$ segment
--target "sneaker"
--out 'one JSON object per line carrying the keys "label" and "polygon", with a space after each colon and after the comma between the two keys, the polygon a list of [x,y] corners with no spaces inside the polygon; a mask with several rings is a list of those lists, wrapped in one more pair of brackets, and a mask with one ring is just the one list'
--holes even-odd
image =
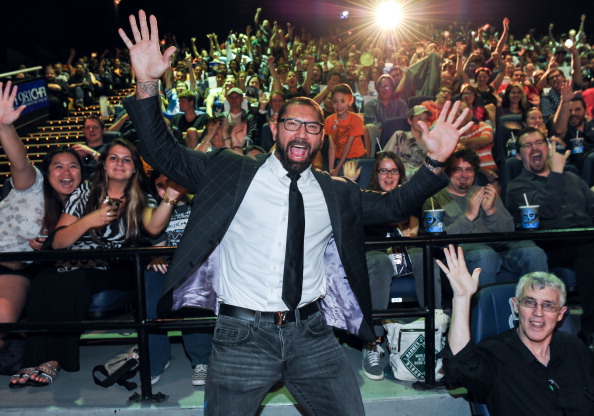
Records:
{"label": "sneaker", "polygon": [[205,385],[206,378],[207,374],[208,365],[206,364],[199,364],[195,366],[194,371],[192,377],[192,385],[197,386],[201,386]]}
{"label": "sneaker", "polygon": [[161,375],[169,368],[170,364],[170,360],[168,360],[165,364],[162,372],[159,374],[155,376],[151,376],[151,385],[153,385],[157,383],[160,379]]}
{"label": "sneaker", "polygon": [[384,350],[380,345],[376,344],[367,344],[363,350],[362,367],[364,375],[368,378],[372,380],[382,380],[384,377],[384,372],[380,365],[380,359],[384,354]]}

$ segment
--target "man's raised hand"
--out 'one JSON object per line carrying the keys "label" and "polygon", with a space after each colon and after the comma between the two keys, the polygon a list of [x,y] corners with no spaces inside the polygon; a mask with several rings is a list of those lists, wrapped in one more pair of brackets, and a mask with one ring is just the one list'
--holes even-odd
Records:
{"label": "man's raised hand", "polygon": [[138,14],[140,26],[139,30],[134,14],[129,17],[134,43],[130,40],[122,28],[117,31],[130,51],[130,56],[132,64],[138,84],[137,89],[137,95],[139,99],[158,94],[158,81],[170,66],[172,56],[176,49],[175,47],[171,46],[163,53],[161,53],[159,40],[157,20],[152,14],[150,17],[150,32],[145,12],[141,9]]}
{"label": "man's raised hand", "polygon": [[467,114],[470,110],[467,108],[458,116],[458,110],[460,106],[460,101],[455,102],[452,106],[448,100],[444,105],[437,122],[431,131],[425,123],[417,123],[422,131],[422,141],[427,151],[427,156],[441,162],[445,162],[454,150],[459,141],[459,137],[473,125],[473,122],[469,122],[462,126]]}

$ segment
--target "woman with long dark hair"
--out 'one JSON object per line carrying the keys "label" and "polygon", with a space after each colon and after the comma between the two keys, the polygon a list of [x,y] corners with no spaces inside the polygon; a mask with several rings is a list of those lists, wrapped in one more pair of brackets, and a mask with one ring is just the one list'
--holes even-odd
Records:
{"label": "woman with long dark hair", "polygon": [[[44,160],[40,172],[28,159],[26,150],[13,125],[24,108],[13,109],[17,87],[12,88],[9,81],[3,89],[0,82],[0,144],[10,163],[10,183],[6,181],[4,186],[12,186],[11,190],[0,203],[0,252],[16,252],[40,249],[46,234],[53,230],[63,209],[64,203],[81,182],[81,160],[77,153],[69,147],[58,147],[48,153]],[[1,262],[0,267],[0,322],[9,323],[18,321],[24,307],[31,280],[36,273],[36,264],[27,262]],[[4,334],[0,334],[0,354],[7,353],[9,346],[4,349]]]}
{"label": "woman with long dark hair", "polygon": [[[80,186],[70,197],[56,225],[51,244],[54,249],[68,248],[73,250],[122,247],[136,245],[141,237],[143,230],[153,237],[165,227],[169,219],[170,205],[176,201],[165,200],[157,207],[156,202],[148,192],[148,183],[138,151],[131,143],[123,139],[117,139],[108,145],[99,159],[96,174],[92,180]],[[85,318],[92,295],[107,289],[131,289],[132,263],[119,259],[90,259],[58,262],[57,268],[44,269],[33,281],[30,291],[28,305],[29,320],[35,322],[79,321]],[[26,339],[23,361],[24,369],[10,380],[10,388],[18,388],[26,385],[39,387],[51,384],[61,368],[70,371],[79,371],[78,333],[60,334],[50,333],[31,336]]]}

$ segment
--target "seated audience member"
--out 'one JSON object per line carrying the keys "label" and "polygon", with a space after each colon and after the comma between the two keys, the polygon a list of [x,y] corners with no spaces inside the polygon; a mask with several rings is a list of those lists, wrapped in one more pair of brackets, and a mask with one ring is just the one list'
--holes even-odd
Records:
{"label": "seated audience member", "polygon": [[[166,226],[167,218],[162,212],[170,209],[162,204],[157,207],[154,199],[148,193],[148,181],[144,173],[141,159],[135,147],[125,139],[117,139],[109,144],[99,159],[97,173],[93,181],[84,183],[71,195],[57,224],[54,234],[50,236],[52,249],[69,248],[73,250],[105,248],[117,248],[138,244],[143,229],[150,235],[155,235]],[[125,260],[85,259],[58,262],[57,268],[46,268],[32,281],[27,308],[29,321],[43,323],[83,320],[87,314],[92,295],[107,289],[131,289],[131,263]],[[27,386],[43,387],[52,383],[62,368],[67,371],[78,371],[80,367],[78,342],[80,334],[74,333],[60,334],[52,332],[28,336],[25,343],[25,353],[22,361],[23,369],[9,381],[11,389]]]}
{"label": "seated audience member", "polygon": [[460,100],[467,104],[471,111],[474,119],[480,122],[490,122],[493,127],[495,125],[496,107],[492,104],[484,104],[480,102],[480,98],[476,88],[469,84],[466,84],[461,87]]}
{"label": "seated audience member", "polygon": [[[169,217],[166,226],[160,235],[152,241],[153,246],[177,246],[180,240],[188,220],[191,210],[191,197],[187,194],[187,190],[154,170],[151,176],[158,195],[160,199],[159,205],[163,205],[166,210],[164,214]],[[182,337],[185,351],[190,359],[193,368],[192,385],[200,386],[205,384],[208,362],[212,346],[212,328],[203,328],[198,330],[184,329]],[[152,260],[145,272],[145,290],[147,309],[147,318],[157,318],[157,301],[163,288],[170,261],[170,258],[159,257]],[[168,368],[171,358],[171,345],[167,334],[149,334],[150,365],[151,371],[151,384],[158,382],[163,372]]]}
{"label": "seated audience member", "polygon": [[541,111],[538,107],[532,107],[525,111],[522,116],[522,127],[533,127],[537,129],[542,133],[544,137],[548,137],[548,130],[546,124],[544,123],[544,119],[543,115]]}
{"label": "seated audience member", "polygon": [[[335,86],[343,83],[343,78],[341,74],[335,71],[330,71],[327,76],[327,83],[326,87],[318,94],[312,99],[321,105],[324,111],[326,117],[326,113],[332,114],[330,94]],[[328,102],[330,102],[330,106],[326,107]]]}
{"label": "seated audience member", "polygon": [[[522,161],[523,169],[522,173],[510,182],[507,188],[506,204],[518,227],[521,223],[520,206],[525,206],[525,197],[530,204],[538,205],[539,228],[543,230],[594,227],[594,193],[581,178],[570,172],[563,172],[570,152],[566,151],[565,155],[550,150],[546,139],[540,131],[534,128],[527,128],[519,133],[516,143],[517,157]],[[580,299],[583,310],[581,317],[581,336],[589,347],[594,349],[594,283],[591,274],[594,269],[594,241],[581,240],[543,241],[538,243],[547,253],[550,267],[568,267],[575,270]]]}
{"label": "seated audience member", "polygon": [[203,133],[201,143],[194,149],[203,152],[208,152],[225,147],[231,148],[232,141],[230,137],[224,136],[224,131],[223,124],[225,120],[222,116],[210,117],[206,122],[206,126]]}
{"label": "seated audience member", "polygon": [[403,162],[406,170],[406,174],[409,178],[419,169],[424,162],[427,152],[421,141],[421,137],[423,131],[418,123],[423,123],[428,127],[429,125],[427,121],[433,114],[421,105],[417,105],[408,111],[408,122],[411,127],[411,131],[396,131],[386,144],[383,150],[395,153]]}
{"label": "seated audience member", "polygon": [[281,90],[287,100],[291,98],[301,96],[308,97],[310,94],[310,89],[312,82],[312,77],[315,61],[315,59],[311,56],[307,56],[308,63],[306,80],[305,78],[303,85],[299,85],[298,80],[298,74],[294,71],[288,71],[286,79],[286,87],[284,86],[282,81],[274,66],[274,58],[271,54],[268,59],[268,66],[273,82],[273,90]]}
{"label": "seated audience member", "polygon": [[354,103],[354,111],[358,113],[363,113],[364,109],[364,105],[365,101],[370,99],[376,95],[376,91],[369,87],[369,79],[367,75],[362,71],[359,75],[357,80],[356,91],[354,95],[355,102]]}
{"label": "seated audience member", "polygon": [[[460,144],[461,144],[473,150],[480,157],[480,170],[482,174],[484,174],[489,182],[494,182],[497,178],[497,166],[492,155],[493,141],[493,128],[489,123],[483,122],[478,122],[473,125],[465,134],[460,137]],[[460,106],[460,111],[468,107],[468,103],[462,102]],[[468,113],[465,121],[472,121],[472,113]]]}
{"label": "seated audience member", "polygon": [[276,122],[277,120],[278,113],[285,101],[284,94],[280,91],[272,91],[269,95],[266,93],[261,93],[259,100],[259,108],[257,116],[257,132],[259,132],[259,140],[255,143],[259,145],[267,152],[274,146],[274,140],[270,126],[270,122]]}
{"label": "seated audience member", "polygon": [[[236,88],[236,79],[231,75],[225,78],[223,85],[219,89],[219,87],[211,89],[205,101],[205,106],[206,112],[210,117],[221,114],[224,110],[224,104],[227,99],[227,94],[232,88]],[[219,77],[219,74],[216,75]]]}
{"label": "seated audience member", "polygon": [[[363,123],[360,117],[349,110],[354,100],[351,88],[346,84],[340,84],[333,88],[331,95],[332,104],[335,113],[325,119],[324,134],[329,135],[328,167],[329,171],[332,176],[338,176],[339,173],[344,163],[349,160],[365,157],[367,154],[362,138],[363,134]],[[288,123],[285,119],[285,129]]]}
{"label": "seated audience member", "polygon": [[221,114],[225,119],[224,125],[228,128],[229,132],[226,137],[230,137],[242,147],[253,144],[253,139],[251,139],[257,135],[257,121],[253,114],[242,108],[242,104],[244,100],[243,92],[238,88],[233,88],[228,92],[227,99],[229,106],[229,111],[226,111]]}
{"label": "seated audience member", "polygon": [[503,98],[500,110],[497,115],[500,116],[515,114],[523,114],[528,108],[528,103],[525,91],[522,85],[518,83],[510,83],[506,89]]}
{"label": "seated audience member", "polygon": [[[445,172],[449,178],[448,185],[424,203],[423,210],[438,208],[444,209],[443,221],[446,234],[466,234],[514,231],[513,219],[503,204],[494,185],[478,186],[473,185],[480,166],[479,158],[472,150],[462,147],[455,151],[446,162]],[[530,241],[511,241],[494,243],[472,243],[460,245],[465,249],[467,262],[472,268],[479,267],[483,270],[481,274],[481,286],[496,282],[496,276],[502,267],[518,276],[535,271],[548,271],[547,258],[543,250]]]}
{"label": "seated audience member", "polygon": [[49,105],[49,120],[56,120],[64,118],[68,113],[68,102],[69,88],[67,83],[61,79],[56,78],[56,74],[54,68],[50,65],[48,65],[45,70],[45,77],[47,89]]}
{"label": "seated audience member", "polygon": [[452,99],[452,87],[447,85],[441,85],[438,90],[436,97],[434,101],[424,101],[421,105],[425,107],[431,114],[429,116],[427,121],[429,125],[433,124],[438,118],[445,103]]}
{"label": "seated audience member", "polygon": [[[483,340],[476,344],[471,340],[469,326],[471,298],[477,290],[479,276],[483,270],[475,269],[471,275],[467,270],[462,249],[458,247],[458,253],[451,244],[445,251],[447,266],[440,262],[440,266],[446,274],[453,290],[452,309],[452,319],[446,347],[440,353],[443,359],[446,380],[450,385],[466,387],[475,402],[486,403],[491,416],[504,416],[525,414],[528,408],[533,414],[560,415],[591,415],[594,403],[591,389],[594,384],[594,373],[592,367],[592,356],[574,335],[554,330],[566,313],[566,290],[562,281],[552,274],[537,272],[524,275],[517,284],[515,296],[512,300],[514,313],[517,317],[517,327]],[[508,308],[507,303],[500,307]]]}
{"label": "seated audience member", "polygon": [[[25,147],[19,138],[13,124],[18,118],[25,106],[14,108],[17,87],[11,87],[10,81],[3,87],[0,82],[0,145],[10,164],[10,192],[0,202],[0,252],[22,252],[40,248],[48,233],[53,230],[63,208],[64,203],[81,182],[81,162],[77,153],[69,147],[59,147],[50,151],[44,159],[40,170],[29,161]],[[16,262],[0,262],[0,322],[5,323],[17,322],[23,310],[31,280],[36,274],[35,264]],[[0,334],[0,354],[10,353],[10,348],[2,349],[4,334]],[[3,186],[9,186],[7,181]]]}
{"label": "seated audience member", "polygon": [[[378,94],[377,98],[372,99],[366,103],[364,109],[365,119],[365,123],[369,133],[370,142],[373,147],[380,136],[383,123],[386,119],[397,117],[405,117],[409,108],[404,100],[395,98],[394,94],[396,87],[394,79],[387,74],[383,74],[378,79],[376,83],[376,90]],[[383,147],[386,143],[379,143]]]}
{"label": "seated audience member", "polygon": [[77,144],[73,145],[73,149],[77,151],[83,162],[84,171],[85,175],[84,179],[91,177],[96,170],[97,166],[97,162],[106,145],[104,137],[106,130],[104,121],[99,117],[95,115],[91,115],[86,118],[83,123],[83,133],[85,140],[85,144]]}
{"label": "seated audience member", "polygon": [[71,76],[69,80],[70,95],[74,100],[74,106],[78,108],[84,107],[86,105],[90,105],[94,104],[94,89],[92,76],[83,65],[79,63],[76,67],[75,71]]}
{"label": "seated audience member", "polygon": [[561,95],[561,87],[565,81],[565,77],[561,71],[557,69],[554,69],[549,72],[545,73],[543,77],[546,75],[546,81],[550,89],[548,92],[542,91],[541,96],[541,109],[546,121],[552,120],[560,103]]}
{"label": "seated audience member", "polygon": [[[560,104],[554,117],[554,129],[555,135],[562,139],[565,146],[576,156],[580,153],[584,153],[594,149],[594,120],[586,121],[586,107],[583,98],[572,91],[571,82],[565,82],[561,89],[561,93]],[[581,149],[580,150],[576,139],[580,138]]]}
{"label": "seated audience member", "polygon": [[[395,247],[388,252],[382,251],[366,251],[366,257],[370,280],[370,285],[373,309],[387,309],[389,301],[392,278],[397,274],[395,269],[393,253],[402,251],[400,247]],[[369,189],[375,191],[388,192],[403,184],[406,180],[406,175],[402,161],[394,153],[388,151],[377,154],[371,173]],[[380,346],[384,331],[382,324],[374,327],[377,340],[373,343],[366,344],[363,350],[362,367],[364,375],[372,380],[380,380],[384,378],[384,372],[379,362],[384,349]],[[394,234],[409,237],[417,236],[419,225],[418,217],[411,216],[408,221],[396,224],[366,227],[366,235],[376,237],[386,237]],[[420,305],[424,306],[423,257],[422,249],[415,247],[406,249],[410,259],[414,277],[417,297]],[[434,274],[435,302],[435,308],[441,308],[441,281],[439,271],[435,264]],[[357,177],[356,160],[345,166],[345,176],[355,180]]]}
{"label": "seated audience member", "polygon": [[186,90],[178,94],[180,112],[174,115],[171,121],[171,125],[179,131],[180,131],[185,140],[188,147],[193,148],[198,145],[198,132],[204,128],[208,116],[204,113],[198,114],[195,109],[195,105],[196,99],[195,95],[192,91]]}
{"label": "seated audience member", "polygon": [[480,99],[482,103],[487,104],[492,104],[496,107],[498,105],[500,100],[495,91],[493,87],[492,83],[490,83],[492,73],[490,69],[486,67],[480,67],[475,70],[476,84],[476,90]]}

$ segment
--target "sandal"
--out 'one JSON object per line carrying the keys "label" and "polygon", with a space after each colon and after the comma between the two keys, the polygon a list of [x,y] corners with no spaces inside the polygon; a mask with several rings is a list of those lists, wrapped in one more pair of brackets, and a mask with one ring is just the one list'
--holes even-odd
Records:
{"label": "sandal", "polygon": [[[17,389],[25,387],[30,377],[34,373],[36,369],[32,367],[27,368],[22,368],[19,372],[12,375],[9,384],[9,388],[13,389]],[[18,381],[22,379],[25,382],[19,383]]]}
{"label": "sandal", "polygon": [[[29,377],[26,383],[27,386],[36,387],[44,387],[50,385],[54,381],[57,376],[60,369],[56,367],[48,362],[46,362],[38,366],[34,371]],[[38,376],[42,377],[44,381],[33,380],[30,376]]]}

